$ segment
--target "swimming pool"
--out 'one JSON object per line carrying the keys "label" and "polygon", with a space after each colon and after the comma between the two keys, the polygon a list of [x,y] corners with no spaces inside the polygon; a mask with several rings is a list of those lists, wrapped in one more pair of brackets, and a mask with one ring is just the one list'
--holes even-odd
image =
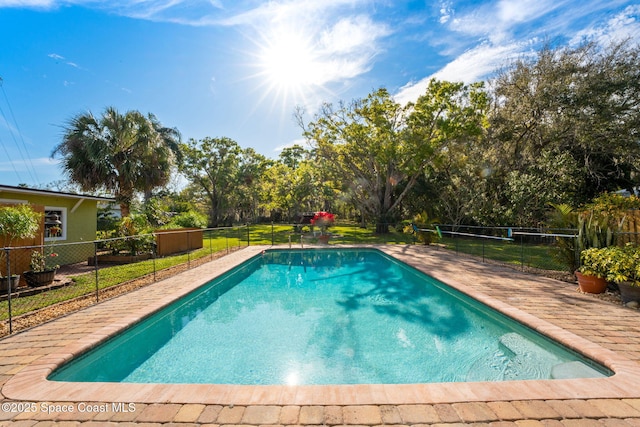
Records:
{"label": "swimming pool", "polygon": [[61,381],[91,381],[164,383],[262,384],[389,384],[604,376],[611,373],[607,370],[439,282],[375,250],[326,250],[310,251],[268,251],[215,280],[53,373],[50,379]]}

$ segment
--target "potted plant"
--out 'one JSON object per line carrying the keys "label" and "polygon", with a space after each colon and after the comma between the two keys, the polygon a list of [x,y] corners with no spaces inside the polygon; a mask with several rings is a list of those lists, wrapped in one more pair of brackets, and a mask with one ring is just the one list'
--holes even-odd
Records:
{"label": "potted plant", "polygon": [[580,252],[581,266],[575,273],[581,291],[588,293],[603,293],[607,287],[607,275],[612,261],[607,248],[591,248]]}
{"label": "potted plant", "polygon": [[335,219],[335,215],[328,212],[321,211],[315,213],[314,217],[310,221],[311,225],[320,227],[320,234],[318,237],[319,242],[327,245],[331,235],[328,231],[328,228],[334,223]]}
{"label": "potted plant", "polygon": [[616,244],[626,222],[626,218],[630,210],[640,209],[640,199],[634,196],[626,197],[616,194],[605,193],[597,197],[590,203],[579,209],[575,209],[567,204],[550,204],[554,209],[550,213],[548,224],[552,228],[565,230],[560,234],[578,233],[575,237],[563,236],[556,236],[556,249],[554,254],[556,258],[565,264],[570,272],[574,273],[579,266],[579,254],[584,250],[591,248],[605,248]]}
{"label": "potted plant", "polygon": [[634,301],[640,302],[640,248],[629,244],[623,248],[617,247],[608,248],[609,256],[611,260],[606,277],[608,281],[614,282],[618,285],[623,303]]}
{"label": "potted plant", "polygon": [[31,253],[30,266],[30,270],[23,273],[25,280],[29,286],[36,287],[48,285],[54,281],[56,272],[59,267],[58,265],[47,266],[47,259],[57,257],[57,253],[53,252],[50,252],[45,256],[41,250],[35,250]]}
{"label": "potted plant", "polygon": [[[28,205],[20,205],[0,206],[0,244],[2,248],[10,248],[15,240],[33,238],[39,230],[41,221],[41,214],[37,213]],[[12,290],[18,285],[19,275],[12,275],[11,278],[3,277],[0,273],[0,290],[8,291],[10,285]],[[0,249],[0,271],[6,268],[7,261],[6,257],[8,252],[4,249]]]}

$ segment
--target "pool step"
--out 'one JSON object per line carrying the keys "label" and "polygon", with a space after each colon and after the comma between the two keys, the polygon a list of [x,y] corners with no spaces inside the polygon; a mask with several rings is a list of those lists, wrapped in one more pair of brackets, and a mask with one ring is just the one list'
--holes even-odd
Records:
{"label": "pool step", "polygon": [[[500,339],[500,344],[502,348],[512,353],[517,357],[522,356],[531,361],[539,361],[543,363],[556,360],[554,355],[535,343],[516,333],[510,333],[503,335]],[[547,377],[553,379],[588,378],[594,378],[605,377],[605,375],[586,364],[580,361],[570,361],[572,362],[557,363],[552,366]]]}
{"label": "pool step", "polygon": [[553,354],[534,342],[519,334],[514,332],[503,334],[499,339],[499,348],[509,359],[508,365],[505,371],[504,380],[513,380],[531,378],[549,378],[551,369],[556,359]]}
{"label": "pool step", "polygon": [[500,348],[508,354],[515,356],[532,356],[543,358],[554,358],[553,354],[547,351],[542,347],[536,344],[530,340],[515,332],[511,332],[503,335],[500,337],[499,342]]}
{"label": "pool step", "polygon": [[598,378],[607,377],[604,374],[579,361],[574,361],[565,363],[558,364],[553,367],[551,373],[551,378],[556,379],[588,378]]}
{"label": "pool step", "polygon": [[515,332],[510,332],[499,337],[497,350],[480,356],[473,364],[467,374],[467,381],[494,381],[528,379],[536,378],[543,379],[597,378],[606,376],[582,361],[560,362],[556,356],[531,340]]}

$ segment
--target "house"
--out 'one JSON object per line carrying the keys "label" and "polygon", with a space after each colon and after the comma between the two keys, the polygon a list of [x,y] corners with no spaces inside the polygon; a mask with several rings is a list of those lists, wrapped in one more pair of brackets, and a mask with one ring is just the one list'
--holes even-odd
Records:
{"label": "house", "polygon": [[[97,221],[97,211],[99,203],[115,203],[114,199],[110,198],[20,187],[0,185],[0,204],[7,205],[28,203],[37,211],[43,213],[43,221],[39,235],[33,241],[25,242],[19,242],[14,246],[43,245],[54,249],[57,254],[56,263],[60,265],[86,261],[88,256],[93,254],[93,243],[96,239]],[[28,268],[28,260],[25,268],[25,256],[21,256],[19,262],[14,268],[19,272]],[[61,245],[73,243],[75,245]]]}

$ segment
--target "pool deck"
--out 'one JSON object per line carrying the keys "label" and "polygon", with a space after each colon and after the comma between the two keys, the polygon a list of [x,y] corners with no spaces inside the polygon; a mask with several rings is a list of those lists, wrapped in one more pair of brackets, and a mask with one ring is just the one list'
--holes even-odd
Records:
{"label": "pool deck", "polygon": [[0,383],[1,387],[0,425],[24,426],[65,425],[203,425],[424,425],[451,426],[468,425],[502,427],[640,426],[640,312],[578,293],[573,285],[478,261],[433,247],[396,245],[380,245],[375,247],[421,270],[602,363],[615,372],[610,378],[398,385],[258,386],[163,384],[67,383],[46,381],[47,375],[57,366],[199,286],[269,247],[252,246],[173,277],[21,333],[0,340]]}

